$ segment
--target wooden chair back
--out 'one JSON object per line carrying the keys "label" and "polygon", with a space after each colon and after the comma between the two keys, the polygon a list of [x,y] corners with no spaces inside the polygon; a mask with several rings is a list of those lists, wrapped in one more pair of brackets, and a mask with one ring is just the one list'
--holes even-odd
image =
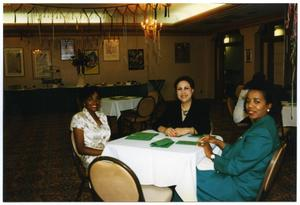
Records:
{"label": "wooden chair back", "polygon": [[150,96],[145,96],[147,97],[143,97],[140,101],[137,107],[137,114],[141,117],[146,117],[151,116],[152,112],[153,113],[155,106],[155,102],[154,98]]}
{"label": "wooden chair back", "polygon": [[105,156],[100,156],[94,160],[89,166],[88,174],[92,190],[98,196],[101,201],[108,202],[132,202],[145,201],[141,186],[134,172],[124,163],[117,159],[111,157]]}
{"label": "wooden chair back", "polygon": [[279,169],[285,152],[287,144],[286,142],[283,142],[281,146],[275,151],[271,160],[265,173],[265,175],[257,196],[256,201],[260,201],[264,199],[265,194],[269,191],[273,181]]}

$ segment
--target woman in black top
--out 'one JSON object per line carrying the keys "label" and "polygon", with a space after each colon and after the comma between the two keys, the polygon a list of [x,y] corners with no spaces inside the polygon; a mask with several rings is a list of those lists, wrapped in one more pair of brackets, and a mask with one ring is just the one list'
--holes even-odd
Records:
{"label": "woman in black top", "polygon": [[186,76],[182,76],[176,80],[174,85],[176,92],[178,100],[169,104],[166,109],[161,118],[158,120],[156,128],[158,131],[164,133],[169,136],[175,137],[187,134],[202,134],[210,132],[209,106],[206,104],[193,99],[194,85],[194,81],[190,77]]}

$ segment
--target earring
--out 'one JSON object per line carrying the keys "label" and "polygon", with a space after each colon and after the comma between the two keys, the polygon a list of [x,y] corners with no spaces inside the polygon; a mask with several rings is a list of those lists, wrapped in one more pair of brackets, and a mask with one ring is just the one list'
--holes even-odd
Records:
{"label": "earring", "polygon": [[270,112],[270,109],[267,109],[267,112]]}

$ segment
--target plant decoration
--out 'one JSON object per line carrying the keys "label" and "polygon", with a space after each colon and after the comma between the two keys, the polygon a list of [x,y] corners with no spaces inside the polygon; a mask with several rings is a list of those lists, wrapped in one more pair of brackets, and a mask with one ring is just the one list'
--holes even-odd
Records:
{"label": "plant decoration", "polygon": [[76,67],[77,69],[77,73],[79,74],[83,74],[85,73],[85,69],[86,67],[90,68],[95,66],[97,63],[96,58],[97,60],[97,56],[96,52],[86,53],[78,49],[76,55],[71,57],[72,59],[72,65]]}

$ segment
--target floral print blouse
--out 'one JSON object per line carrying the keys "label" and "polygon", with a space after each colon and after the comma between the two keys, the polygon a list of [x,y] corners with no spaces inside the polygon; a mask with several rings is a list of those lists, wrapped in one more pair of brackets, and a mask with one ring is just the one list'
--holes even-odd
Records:
{"label": "floral print blouse", "polygon": [[[99,118],[102,124],[99,126],[96,122],[85,107],[81,112],[76,113],[73,117],[70,125],[70,129],[73,136],[73,128],[83,129],[84,133],[84,142],[85,146],[96,149],[103,149],[106,143],[109,139],[111,134],[111,131],[108,122],[107,117],[105,114],[100,112],[96,112],[97,117]],[[82,155],[80,157],[82,161],[85,168],[88,168],[89,164],[98,156]]]}

